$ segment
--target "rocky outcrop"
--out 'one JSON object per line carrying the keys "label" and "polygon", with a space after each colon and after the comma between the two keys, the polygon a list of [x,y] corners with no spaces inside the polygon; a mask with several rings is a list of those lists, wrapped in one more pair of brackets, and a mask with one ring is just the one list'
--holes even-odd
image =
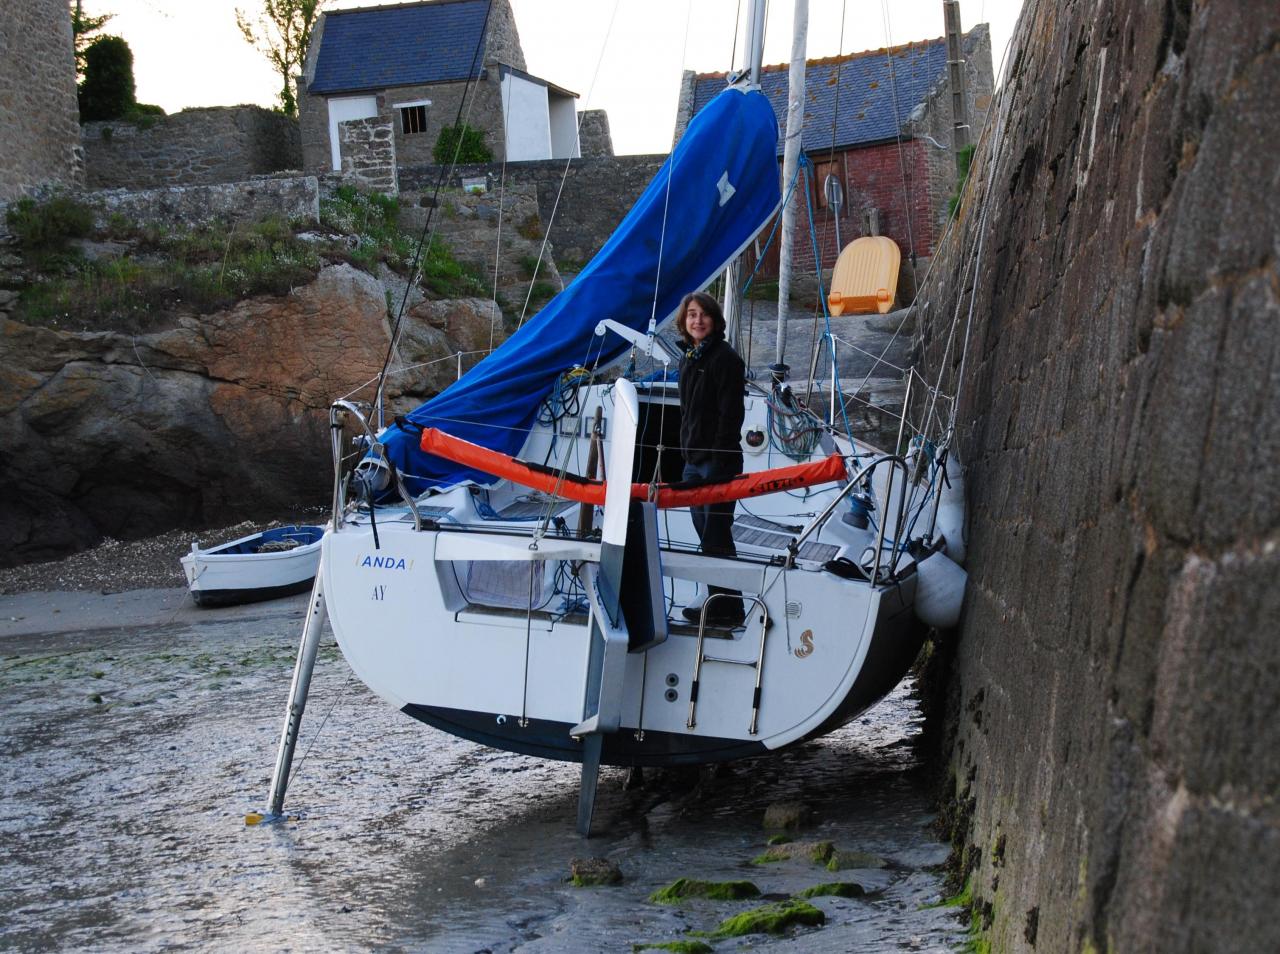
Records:
{"label": "rocky outcrop", "polygon": [[[954,375],[966,340],[958,419],[961,453],[969,467],[969,592],[952,675],[955,799],[973,879],[975,910],[996,951],[1259,951],[1280,949],[1280,925],[1274,914],[1280,855],[1280,643],[1280,493],[1280,306],[1277,91],[1280,87],[1280,8],[1273,4],[1118,0],[1109,4],[1028,0],[1015,40],[999,116],[979,147],[957,237],[934,268],[944,287],[921,292],[935,307],[922,324],[930,369]],[[963,266],[982,243],[976,280]]]}
{"label": "rocky outcrop", "polygon": [[[199,527],[218,521],[279,514],[301,506],[327,504],[332,478],[327,419],[327,405],[377,377],[390,341],[386,284],[345,264],[323,268],[316,281],[283,298],[251,298],[224,312],[179,318],[165,329],[135,336],[106,331],[70,333],[0,318],[0,478],[7,490],[0,502],[0,561],[10,564],[57,556],[94,543],[103,536],[131,538],[178,527]],[[396,409],[407,409],[454,379],[455,362],[442,359],[488,338],[490,302],[412,302],[393,368],[427,364],[392,380],[388,393]]]}

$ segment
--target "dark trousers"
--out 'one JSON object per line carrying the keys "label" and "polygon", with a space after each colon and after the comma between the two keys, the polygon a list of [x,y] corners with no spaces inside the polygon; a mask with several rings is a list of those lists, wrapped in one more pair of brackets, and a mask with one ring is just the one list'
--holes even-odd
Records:
{"label": "dark trousers", "polygon": [[[732,524],[737,501],[693,506],[689,507],[695,531],[699,538],[702,552],[711,555],[736,557],[736,550],[732,536]],[[698,465],[686,463],[683,472],[683,480],[734,476],[731,474],[717,474],[711,464]],[[711,604],[709,612],[719,615],[742,614],[743,604],[741,599],[720,598]],[[708,597],[721,593],[739,597],[741,591],[708,585]]]}

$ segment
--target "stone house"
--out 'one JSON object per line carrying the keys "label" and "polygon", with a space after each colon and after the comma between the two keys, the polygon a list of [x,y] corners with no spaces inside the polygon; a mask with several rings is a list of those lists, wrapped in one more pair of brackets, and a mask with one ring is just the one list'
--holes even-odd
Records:
{"label": "stone house", "polygon": [[63,0],[6,0],[0,20],[0,203],[49,186],[80,187],[84,179],[76,90],[76,78],[69,5]]}
{"label": "stone house", "polygon": [[[454,125],[469,79],[472,101],[464,107],[463,121],[482,132],[497,161],[578,157],[576,94],[527,73],[514,18],[507,0],[494,0],[486,25],[487,0],[434,0],[426,2],[327,11],[317,21],[299,82],[299,116],[305,172],[344,171],[361,179],[359,152],[380,151],[382,166],[429,165],[441,128]],[[352,154],[344,170],[344,137]],[[387,182],[369,181],[375,187],[387,187]]]}
{"label": "stone house", "polygon": [[[872,232],[894,238],[906,258],[916,262],[933,254],[946,222],[948,201],[956,188],[956,166],[952,149],[952,105],[945,38],[808,61],[806,73],[806,108],[802,147],[815,172],[807,182],[823,267],[831,268],[837,256],[836,218],[824,186],[829,177],[839,184],[843,197],[839,214],[840,244]],[[993,75],[988,25],[979,23],[963,37],[966,97],[972,141],[976,143],[992,100]],[[725,87],[725,73],[696,74],[684,73],[675,133],[677,141],[691,117]],[[780,130],[786,127],[788,64],[764,67],[760,83],[778,115]],[[797,275],[814,269],[809,217],[803,204],[798,209],[793,262]],[[768,250],[762,273],[777,275],[777,240]],[[780,137],[777,154],[781,158],[784,147]]]}

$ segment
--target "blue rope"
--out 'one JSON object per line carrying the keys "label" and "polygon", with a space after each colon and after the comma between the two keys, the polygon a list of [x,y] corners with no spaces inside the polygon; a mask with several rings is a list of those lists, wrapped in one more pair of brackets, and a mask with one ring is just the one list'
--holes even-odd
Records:
{"label": "blue rope", "polygon": [[[765,253],[769,249],[780,226],[782,217],[780,213],[775,218],[774,223],[756,264],[744,285],[741,292],[741,297],[745,298],[757,273],[765,260]],[[790,201],[797,184],[801,166],[799,164],[788,187],[782,203],[778,209],[782,210]]]}

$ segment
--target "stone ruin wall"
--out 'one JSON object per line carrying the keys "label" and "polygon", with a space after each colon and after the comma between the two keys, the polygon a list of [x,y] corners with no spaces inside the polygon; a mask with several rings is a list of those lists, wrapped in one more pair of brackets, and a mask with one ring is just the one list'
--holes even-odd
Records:
{"label": "stone ruin wall", "polygon": [[581,158],[607,158],[615,156],[607,110],[603,109],[590,109],[579,112],[579,147]]}
{"label": "stone ruin wall", "polygon": [[[1280,308],[1277,91],[1280,87],[1280,6],[1264,4],[1027,1],[1015,42],[998,149],[993,122],[978,150],[957,238],[940,255],[935,284],[921,294],[927,374],[953,389],[963,339],[969,338],[958,418],[960,452],[967,466],[969,591],[960,630],[941,645],[955,654],[949,678],[953,822],[972,873],[977,917],[999,951],[1280,951],[1280,924],[1274,915],[1280,856],[1280,651],[1276,640],[1280,612]],[[977,280],[965,277],[964,261],[982,242]],[[971,286],[975,292],[972,327],[966,331]],[[980,208],[991,175],[989,208]]]}
{"label": "stone ruin wall", "polygon": [[342,177],[362,190],[397,195],[399,191],[397,183],[395,133],[391,123],[377,118],[343,121],[338,126]]}
{"label": "stone ruin wall", "polygon": [[[541,223],[554,221],[550,235],[556,264],[573,272],[598,251],[665,161],[666,155],[630,155],[602,158],[563,159],[508,163],[504,169],[509,186],[533,185],[537,192]],[[430,195],[440,174],[440,166],[401,167],[399,172],[401,190]],[[458,186],[463,178],[488,176],[492,189],[500,188],[504,170],[501,163],[458,166],[447,185]],[[519,229],[524,223],[514,223]]]}
{"label": "stone ruin wall", "polygon": [[106,190],[77,194],[76,198],[94,209],[100,224],[113,215],[119,215],[132,222],[140,224],[193,227],[218,223],[250,224],[272,219],[316,225],[319,221],[320,185],[316,177],[304,176],[260,177],[242,182],[207,185],[181,186],[142,190]]}
{"label": "stone ruin wall", "polygon": [[83,125],[83,143],[86,157],[88,186],[95,189],[146,189],[167,186],[202,185],[233,182],[259,175],[303,167],[298,122],[279,113],[256,106],[194,108],[142,123],[99,121]]}
{"label": "stone ruin wall", "polygon": [[65,0],[15,0],[5,3],[0,20],[0,203],[51,185],[78,187],[83,184],[83,163],[80,148],[74,61],[69,7]]}

